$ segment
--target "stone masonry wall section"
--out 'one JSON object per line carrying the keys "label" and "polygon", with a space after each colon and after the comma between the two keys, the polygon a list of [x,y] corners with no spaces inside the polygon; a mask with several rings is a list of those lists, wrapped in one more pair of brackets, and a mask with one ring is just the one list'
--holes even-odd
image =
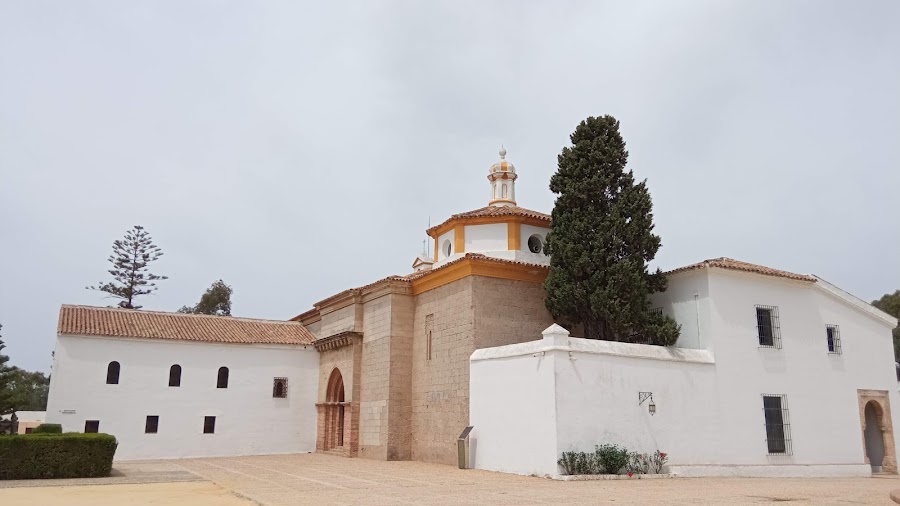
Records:
{"label": "stone masonry wall section", "polygon": [[[471,276],[416,296],[414,336],[412,351],[412,460],[454,464],[456,460],[456,437],[469,422],[469,358],[475,349],[498,346],[534,340],[553,320],[544,303],[544,291],[541,284],[478,276]],[[427,315],[433,315],[431,359],[427,359],[428,339],[425,323]]]}
{"label": "stone masonry wall section", "polygon": [[473,297],[475,332],[475,348],[478,349],[531,341],[540,338],[542,331],[555,322],[545,305],[545,292],[541,284],[496,278],[473,277]]}
{"label": "stone masonry wall section", "polygon": [[390,375],[389,379],[387,460],[410,460],[411,454],[412,435],[411,428],[413,339],[415,304],[415,298],[411,295],[391,294]]}
{"label": "stone masonry wall section", "polygon": [[389,389],[391,334],[391,296],[383,296],[364,303],[363,310],[362,377],[360,396],[360,457],[387,460],[388,405]]}
{"label": "stone masonry wall section", "polygon": [[[460,431],[467,425],[469,412],[468,399],[469,357],[474,350],[473,277],[467,277],[416,296],[415,305],[414,336],[412,346],[412,357],[411,460],[451,464],[455,462],[455,440]],[[427,358],[428,338],[425,329],[425,321],[427,315],[433,315],[433,328],[431,338],[431,359]]]}

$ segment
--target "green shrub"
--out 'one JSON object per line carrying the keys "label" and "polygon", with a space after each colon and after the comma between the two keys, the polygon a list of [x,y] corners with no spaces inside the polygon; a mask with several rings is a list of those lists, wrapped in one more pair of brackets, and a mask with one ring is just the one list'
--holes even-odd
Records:
{"label": "green shrub", "polygon": [[44,433],[47,434],[62,434],[62,428],[61,424],[56,424],[42,423],[33,429],[32,434]]}
{"label": "green shrub", "polygon": [[564,473],[568,475],[576,475],[599,474],[593,455],[588,453],[582,452],[571,451],[562,453],[562,458],[558,460],[558,464],[564,469]]}
{"label": "green shrub", "polygon": [[79,478],[86,477],[104,477],[110,474],[117,443],[113,435],[95,433],[89,434],[56,434],[44,432],[37,435],[14,435],[0,438],[0,480],[11,479]]}
{"label": "green shrub", "polygon": [[594,455],[597,463],[602,467],[605,474],[617,474],[628,464],[629,458],[629,452],[625,449],[613,444],[605,444],[596,447]]}

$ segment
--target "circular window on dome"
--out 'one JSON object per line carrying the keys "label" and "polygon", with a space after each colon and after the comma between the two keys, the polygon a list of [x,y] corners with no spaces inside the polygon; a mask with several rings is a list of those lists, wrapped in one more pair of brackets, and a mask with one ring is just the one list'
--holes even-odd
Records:
{"label": "circular window on dome", "polygon": [[452,252],[452,244],[449,240],[445,240],[442,246],[442,250],[444,254],[445,258],[451,256]]}
{"label": "circular window on dome", "polygon": [[529,237],[527,243],[529,250],[533,253],[542,253],[543,249],[543,243],[541,237],[536,234]]}

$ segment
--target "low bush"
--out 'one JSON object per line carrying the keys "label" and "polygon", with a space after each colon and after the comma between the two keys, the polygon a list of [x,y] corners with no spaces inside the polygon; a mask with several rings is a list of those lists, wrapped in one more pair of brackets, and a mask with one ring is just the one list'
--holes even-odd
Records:
{"label": "low bush", "polygon": [[41,433],[48,434],[62,434],[62,428],[61,424],[56,424],[42,423],[33,429],[32,434],[37,434]]}
{"label": "low bush", "polygon": [[33,433],[29,435],[14,435],[0,438],[0,480],[17,479],[104,477],[110,474],[117,443],[114,436],[106,434],[86,434],[74,433],[60,434],[43,432],[37,434]]}
{"label": "low bush", "polygon": [[595,447],[595,452],[590,453],[574,451],[563,452],[558,464],[566,475],[618,474],[624,470],[630,476],[634,474],[660,474],[668,459],[667,454],[657,450],[652,454],[631,452],[624,448],[610,443]]}
{"label": "low bush", "polygon": [[605,444],[595,448],[595,457],[596,461],[603,469],[605,474],[618,474],[628,463],[629,457],[629,453],[626,449],[613,444]]}

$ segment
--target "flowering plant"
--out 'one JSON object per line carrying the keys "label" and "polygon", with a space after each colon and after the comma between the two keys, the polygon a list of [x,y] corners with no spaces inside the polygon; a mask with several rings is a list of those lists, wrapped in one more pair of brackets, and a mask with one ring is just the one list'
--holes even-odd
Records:
{"label": "flowering plant", "polygon": [[649,465],[650,471],[654,474],[660,474],[663,468],[668,461],[667,453],[656,450],[653,455],[649,456]]}

